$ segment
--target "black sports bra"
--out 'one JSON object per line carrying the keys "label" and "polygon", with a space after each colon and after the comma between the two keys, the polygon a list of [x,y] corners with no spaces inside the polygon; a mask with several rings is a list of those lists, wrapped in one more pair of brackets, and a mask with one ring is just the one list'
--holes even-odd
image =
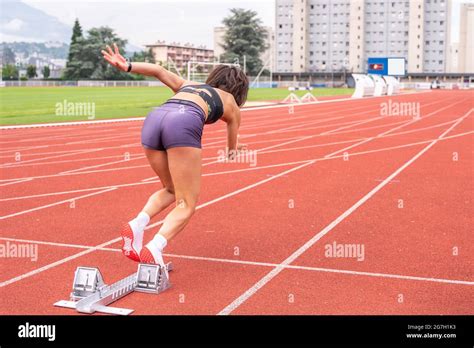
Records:
{"label": "black sports bra", "polygon": [[[221,99],[218,93],[214,89],[214,88],[206,84],[199,85],[187,85],[179,89],[177,93],[182,92],[194,94],[199,95],[206,103],[208,107],[208,115],[205,123],[208,124],[215,123],[223,114],[223,104]],[[210,95],[205,91],[209,91]]]}

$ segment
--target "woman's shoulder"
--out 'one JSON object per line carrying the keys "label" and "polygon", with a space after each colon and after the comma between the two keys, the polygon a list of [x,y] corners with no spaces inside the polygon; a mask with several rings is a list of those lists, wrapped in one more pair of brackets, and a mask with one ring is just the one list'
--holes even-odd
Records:
{"label": "woman's shoulder", "polygon": [[231,104],[235,104],[236,106],[235,100],[232,94],[228,92],[221,89],[217,88],[214,87],[214,90],[217,91],[217,92],[221,98],[222,101],[224,105]]}

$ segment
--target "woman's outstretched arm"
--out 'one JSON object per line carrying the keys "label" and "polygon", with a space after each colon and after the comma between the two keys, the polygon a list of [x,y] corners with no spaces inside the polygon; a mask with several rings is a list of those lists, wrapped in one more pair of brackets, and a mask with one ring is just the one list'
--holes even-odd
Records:
{"label": "woman's outstretched arm", "polygon": [[105,60],[107,60],[110,64],[123,71],[127,72],[129,68],[129,64],[131,64],[131,68],[130,72],[147,76],[152,76],[158,79],[175,92],[176,92],[182,87],[186,80],[160,66],[156,64],[137,62],[133,62],[129,63],[119,52],[117,45],[114,43],[114,51],[108,46],[106,46],[106,50],[101,51]]}

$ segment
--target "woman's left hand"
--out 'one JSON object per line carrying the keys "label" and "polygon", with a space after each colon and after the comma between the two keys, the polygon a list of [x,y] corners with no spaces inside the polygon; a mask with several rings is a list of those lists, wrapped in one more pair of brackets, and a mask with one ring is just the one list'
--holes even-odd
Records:
{"label": "woman's left hand", "polygon": [[107,51],[103,50],[100,52],[102,53],[105,60],[106,60],[112,65],[121,70],[126,72],[128,69],[128,63],[126,60],[119,52],[117,45],[114,42],[114,51],[107,45],[106,47]]}

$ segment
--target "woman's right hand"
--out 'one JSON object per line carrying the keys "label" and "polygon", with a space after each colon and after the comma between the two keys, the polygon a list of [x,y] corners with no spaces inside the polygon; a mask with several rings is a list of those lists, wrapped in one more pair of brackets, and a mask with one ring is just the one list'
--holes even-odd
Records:
{"label": "woman's right hand", "polygon": [[107,45],[106,47],[107,51],[103,50],[100,52],[102,53],[105,60],[106,60],[112,65],[121,70],[126,72],[128,69],[128,63],[126,60],[119,52],[117,45],[114,42],[114,51]]}

